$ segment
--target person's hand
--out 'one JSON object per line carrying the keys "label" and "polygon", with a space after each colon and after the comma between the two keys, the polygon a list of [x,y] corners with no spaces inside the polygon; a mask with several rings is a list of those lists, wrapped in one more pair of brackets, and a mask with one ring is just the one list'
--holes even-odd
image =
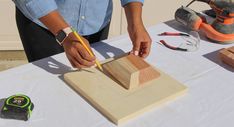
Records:
{"label": "person's hand", "polygon": [[[91,56],[83,46],[78,40],[72,32],[66,39],[63,43],[63,46],[67,57],[73,67],[76,68],[80,69],[83,68],[87,68],[93,66],[95,64],[95,60],[96,58]],[[91,50],[89,43],[85,38],[81,37],[82,39],[90,49]]]}
{"label": "person's hand", "polygon": [[151,47],[152,40],[151,39],[143,24],[142,25],[130,26],[128,26],[128,32],[133,45],[133,48],[131,52],[133,54],[139,56],[143,58],[145,58],[149,55]]}

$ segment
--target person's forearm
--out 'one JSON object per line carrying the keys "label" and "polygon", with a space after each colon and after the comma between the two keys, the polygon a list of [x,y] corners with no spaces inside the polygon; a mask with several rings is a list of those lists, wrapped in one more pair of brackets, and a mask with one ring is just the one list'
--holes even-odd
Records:
{"label": "person's forearm", "polygon": [[128,24],[128,30],[129,36],[131,40],[133,45],[132,49],[133,50],[129,52],[133,54],[139,56],[143,58],[145,58],[149,55],[151,47],[151,43],[152,41],[147,31],[144,26],[142,19],[142,3],[138,2],[131,2],[133,3],[128,3],[128,4],[124,6],[127,20]]}
{"label": "person's forearm", "polygon": [[69,26],[63,18],[59,13],[58,11],[53,11],[48,14],[44,16],[39,19],[51,32],[55,35],[61,30]]}
{"label": "person's forearm", "polygon": [[142,3],[138,2],[134,2],[130,3],[124,6],[126,16],[127,20],[128,26],[133,27],[131,26],[143,25],[142,16]]}

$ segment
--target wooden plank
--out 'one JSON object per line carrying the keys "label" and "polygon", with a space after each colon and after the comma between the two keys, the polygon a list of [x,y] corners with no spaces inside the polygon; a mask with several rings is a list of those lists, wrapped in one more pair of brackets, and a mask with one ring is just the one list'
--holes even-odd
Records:
{"label": "wooden plank", "polygon": [[113,80],[109,75],[104,73],[100,71],[96,68],[87,68],[89,69],[84,69],[80,71],[67,73],[64,76],[65,81],[76,91],[85,98],[98,110],[105,116],[114,123],[118,125],[123,123],[151,109],[158,105],[170,100],[174,99],[178,96],[183,94],[188,89],[180,83],[164,73],[156,69],[160,73],[160,77],[155,80],[151,80],[144,85],[133,90],[127,90],[119,84]]}
{"label": "wooden plank", "polygon": [[141,85],[145,84],[147,82],[157,78],[160,76],[160,73],[155,70],[154,68],[142,59],[139,57],[131,54],[126,56],[110,62],[103,64],[103,69],[108,73],[111,75],[127,89],[132,89],[136,88]]}
{"label": "wooden plank", "polygon": [[227,64],[234,68],[234,46],[232,47],[231,47],[227,49],[223,49],[219,51],[219,56],[222,61]]}

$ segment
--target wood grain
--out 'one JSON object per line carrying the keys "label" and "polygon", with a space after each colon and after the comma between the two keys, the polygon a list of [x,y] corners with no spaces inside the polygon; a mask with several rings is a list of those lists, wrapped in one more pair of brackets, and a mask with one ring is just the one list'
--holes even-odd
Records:
{"label": "wood grain", "polygon": [[[90,68],[75,72],[71,72],[64,75],[65,81],[76,91],[81,95],[95,108],[99,111],[111,121],[118,125],[126,122],[150,110],[160,104],[164,103],[177,97],[185,93],[187,89],[185,86],[180,83],[164,73],[156,69],[161,75],[158,79],[149,81],[143,86],[133,90],[127,90],[121,86],[111,78],[107,75],[100,71],[96,68]],[[130,68],[129,70],[134,69],[136,68]]]}
{"label": "wood grain", "polygon": [[234,54],[234,46],[227,49],[227,50]]}
{"label": "wood grain", "polygon": [[120,82],[122,86],[129,90],[134,89],[140,86],[141,85],[143,85],[147,82],[157,78],[160,76],[160,73],[158,72],[150,65],[142,59],[139,57],[131,54],[126,56],[125,56],[116,60],[103,64],[103,69],[108,73],[113,76],[116,80]]}
{"label": "wood grain", "polygon": [[227,64],[234,68],[234,46],[226,49],[223,49],[219,51],[219,56],[222,61]]}

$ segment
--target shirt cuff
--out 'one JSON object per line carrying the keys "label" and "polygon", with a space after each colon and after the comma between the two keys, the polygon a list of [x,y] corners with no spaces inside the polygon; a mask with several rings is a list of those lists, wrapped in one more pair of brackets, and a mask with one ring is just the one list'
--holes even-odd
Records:
{"label": "shirt cuff", "polygon": [[121,5],[124,6],[129,3],[134,2],[141,2],[143,5],[144,1],[145,0],[121,0]]}
{"label": "shirt cuff", "polygon": [[26,3],[26,7],[30,13],[32,17],[36,18],[37,19],[38,19],[57,9],[57,5],[55,1],[56,0],[30,0],[30,1]]}

